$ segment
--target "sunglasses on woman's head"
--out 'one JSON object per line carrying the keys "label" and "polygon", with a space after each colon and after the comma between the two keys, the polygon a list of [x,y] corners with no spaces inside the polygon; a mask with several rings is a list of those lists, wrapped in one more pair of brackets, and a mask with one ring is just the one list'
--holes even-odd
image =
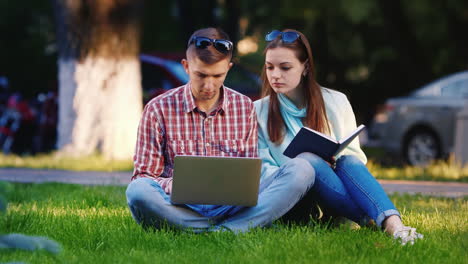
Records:
{"label": "sunglasses on woman's head", "polygon": [[297,40],[301,36],[296,32],[290,31],[282,32],[278,30],[274,30],[271,32],[267,33],[266,37],[265,35],[265,40],[268,42],[270,42],[274,40],[279,36],[281,36],[282,41],[285,43],[291,43]]}
{"label": "sunglasses on woman's head", "polygon": [[213,45],[218,51],[222,53],[226,53],[231,50],[232,50],[233,46],[233,44],[231,41],[223,39],[212,39],[205,37],[203,37],[193,36],[188,43],[188,47],[189,46],[193,43],[195,44],[196,48],[203,49],[204,49],[213,44]]}

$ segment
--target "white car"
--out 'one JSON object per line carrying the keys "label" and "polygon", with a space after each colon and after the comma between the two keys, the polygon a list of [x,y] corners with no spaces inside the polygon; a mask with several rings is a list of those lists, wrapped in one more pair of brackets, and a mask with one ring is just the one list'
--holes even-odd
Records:
{"label": "white car", "polygon": [[374,146],[379,146],[390,152],[402,155],[409,164],[417,166],[424,166],[436,159],[446,158],[454,149],[456,118],[457,113],[468,103],[468,70],[443,77],[420,88],[406,97],[390,98],[375,116],[369,130],[369,142]]}

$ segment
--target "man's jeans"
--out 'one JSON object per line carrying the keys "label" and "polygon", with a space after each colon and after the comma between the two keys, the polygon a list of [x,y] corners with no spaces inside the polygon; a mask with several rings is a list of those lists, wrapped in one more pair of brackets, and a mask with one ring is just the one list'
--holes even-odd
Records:
{"label": "man's jeans", "polygon": [[221,206],[205,205],[173,205],[170,201],[170,196],[166,194],[157,182],[147,178],[140,178],[131,182],[126,190],[127,201],[134,219],[139,223],[145,226],[152,226],[159,228],[164,224],[174,227],[191,229],[196,232],[215,230],[225,228],[234,232],[245,232],[251,228],[266,226],[286,213],[307,193],[314,183],[314,170],[306,159],[296,158],[290,160],[281,166],[278,172],[267,181],[261,183],[257,205],[252,207]]}
{"label": "man's jeans", "polygon": [[311,153],[302,153],[296,157],[307,160],[315,170],[315,183],[310,192],[323,210],[325,214],[337,216],[343,216],[358,223],[365,224],[370,220],[369,217],[374,220],[380,228],[383,221],[390,215],[400,215],[377,180],[373,177],[362,162],[354,156],[343,156],[338,159],[334,169],[322,159]]}

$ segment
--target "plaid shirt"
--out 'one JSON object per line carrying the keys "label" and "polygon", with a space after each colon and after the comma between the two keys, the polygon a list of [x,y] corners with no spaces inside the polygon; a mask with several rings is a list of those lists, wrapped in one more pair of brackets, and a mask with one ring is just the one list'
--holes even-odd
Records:
{"label": "plaid shirt", "polygon": [[249,98],[235,91],[223,86],[219,106],[208,115],[198,110],[191,92],[190,82],[185,85],[171,90],[162,95],[155,98],[146,105],[139,125],[136,149],[134,157],[134,170],[132,180],[141,177],[154,178],[168,194],[171,191],[174,159],[174,155],[193,155],[239,157],[257,157],[257,123],[255,111],[253,104]]}

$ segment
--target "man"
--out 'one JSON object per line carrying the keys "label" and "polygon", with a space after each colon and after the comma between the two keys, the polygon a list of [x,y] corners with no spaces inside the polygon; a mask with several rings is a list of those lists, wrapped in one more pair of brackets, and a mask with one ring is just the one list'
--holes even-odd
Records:
{"label": "man", "polygon": [[296,203],[309,187],[303,180],[305,175],[288,175],[289,179],[283,178],[266,181],[261,183],[259,198],[256,206],[248,207],[217,205],[172,205],[170,199],[172,188],[173,160],[175,155],[227,156],[232,157],[257,157],[257,125],[255,109],[249,98],[224,86],[223,83],[229,70],[232,66],[231,60],[233,46],[226,33],[219,29],[207,28],[195,31],[189,40],[186,56],[181,62],[189,76],[189,82],[185,85],[171,90],[151,100],[145,107],[139,127],[132,181],[129,185],[126,192],[128,204],[135,220],[142,225],[159,228],[164,224],[178,228],[189,228],[196,232],[211,231],[225,229],[240,233],[254,227],[267,225],[285,213]]}

